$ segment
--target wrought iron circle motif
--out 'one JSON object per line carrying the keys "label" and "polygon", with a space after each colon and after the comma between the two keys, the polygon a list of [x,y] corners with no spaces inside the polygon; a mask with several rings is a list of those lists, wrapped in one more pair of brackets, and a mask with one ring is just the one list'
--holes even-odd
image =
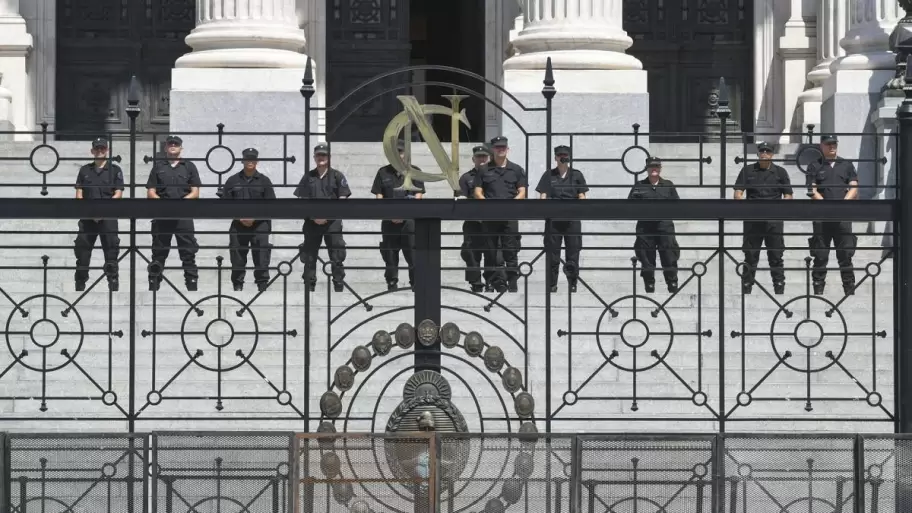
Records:
{"label": "wrought iron circle motif", "polygon": [[[201,299],[190,306],[184,316],[181,325],[181,342],[186,354],[198,366],[212,372],[226,372],[234,370],[247,363],[256,350],[259,339],[259,328],[257,320],[245,303],[235,297],[223,295],[210,295]],[[238,330],[232,322],[222,317],[220,310],[215,318],[206,319],[204,327],[201,331],[192,331],[191,313],[197,318],[204,318],[199,314],[205,311],[203,304],[214,302],[218,303],[214,307],[228,309],[223,305],[225,302],[239,306],[238,315],[242,320],[245,315],[250,315],[248,320],[253,330]],[[195,337],[201,337],[205,343],[217,351],[203,351],[201,356],[194,355],[200,347],[192,347]],[[227,348],[236,342],[244,344],[243,348],[238,346],[234,352]],[[215,354],[212,359],[207,356]]]}
{"label": "wrought iron circle motif", "polygon": [[[218,144],[210,147],[205,156],[204,162],[211,172],[219,175],[223,175],[229,172],[234,168],[236,160],[236,156],[230,148],[222,144]],[[226,167],[217,169],[213,163],[214,158],[213,157],[216,151],[223,151],[228,153],[226,159],[229,163]]]}
{"label": "wrought iron circle motif", "polygon": [[[499,347],[488,345],[480,334],[473,332],[466,335],[466,342],[462,347],[470,356],[482,358],[490,372],[496,372],[501,375],[504,387],[514,397],[514,408],[519,418],[532,420],[534,412],[534,399],[532,395],[522,390],[522,374],[517,368],[509,366],[505,359],[500,363],[502,351]],[[320,399],[321,415],[328,420],[321,421],[317,431],[321,433],[336,433],[334,422],[342,413],[342,404],[340,396],[332,390],[327,390]],[[521,497],[522,485],[513,482],[516,478],[505,480],[500,498],[489,500],[485,507],[505,509],[504,501],[518,501]],[[420,336],[412,326],[407,323],[402,323],[396,328],[394,337],[398,346],[409,349]],[[538,441],[538,431],[533,421],[526,420],[521,423],[519,433],[524,436],[521,440],[521,445],[524,451],[532,450]],[[462,334],[454,323],[446,323],[438,331],[443,346],[451,348],[460,346],[458,341]],[[514,476],[521,478],[531,475],[533,461],[530,454],[521,452],[514,461]],[[349,504],[355,497],[354,490],[350,483],[335,483],[332,487],[334,499],[341,504]],[[388,353],[391,348],[392,338],[388,332],[381,330],[374,334],[371,345],[379,356],[384,349]],[[331,438],[319,439],[321,450],[332,451],[336,441]],[[336,370],[338,376],[340,372],[346,375],[351,371],[352,380],[357,372],[344,365]],[[495,371],[488,367],[489,360],[492,364],[499,363],[500,369]],[[327,470],[334,470],[333,462],[327,461]],[[363,501],[357,501],[351,505],[360,504],[371,510]],[[337,378],[331,386],[341,389]],[[446,389],[439,392],[451,396],[452,392]],[[507,502],[508,506],[514,502]]]}
{"label": "wrought iron circle motif", "polygon": [[823,157],[823,154],[817,145],[802,145],[796,153],[794,157],[796,168],[804,174],[807,175],[807,165]]}
{"label": "wrought iron circle motif", "polygon": [[[619,298],[608,305],[599,317],[596,330],[596,340],[600,351],[610,365],[620,370],[628,372],[641,372],[649,370],[660,364],[660,360],[667,356],[671,350],[674,340],[674,328],[672,320],[666,309],[659,303],[650,297],[639,295],[630,295]],[[619,316],[617,309],[619,305],[632,301],[649,303],[656,308],[652,311],[655,318],[661,319],[667,326],[666,331],[654,329],[645,321],[635,316],[624,321],[618,331],[609,332],[602,329],[603,324]],[[636,365],[631,361],[629,365],[618,361],[627,351],[620,351],[616,349],[606,350],[606,343],[602,337],[608,335],[618,336],[623,344],[631,351],[636,351],[645,357],[636,359]],[[655,345],[648,345],[651,341],[661,337],[668,340]],[[652,350],[657,351],[659,358],[646,358]],[[635,312],[646,311],[646,308],[638,307]]]}
{"label": "wrought iron circle motif", "polygon": [[[83,321],[79,313],[71,303],[59,296],[48,294],[40,294],[31,296],[16,304],[8,316],[5,328],[5,336],[7,347],[14,360],[27,369],[41,373],[57,371],[67,366],[77,357],[84,343],[85,329]],[[14,350],[11,337],[26,336],[34,347],[31,351],[26,348],[18,351]],[[35,308],[46,313],[39,319],[34,321],[28,317],[31,310],[25,307],[35,302],[40,302]],[[71,312],[74,316],[66,315],[62,312]]]}
{"label": "wrought iron circle motif", "polygon": [[[803,373],[821,372],[835,365],[847,349],[848,335],[847,320],[834,303],[823,297],[808,295],[794,297],[781,305],[771,321],[770,340],[774,353],[783,365],[795,371]],[[794,311],[787,307],[799,302],[808,303],[814,302],[823,303],[822,307],[809,307],[808,312],[824,311],[823,320],[817,320],[809,316],[790,324],[786,312]],[[810,355],[810,358],[796,358],[805,365],[801,367],[793,364],[787,354],[797,351]],[[832,358],[822,356],[826,354],[832,354]]]}
{"label": "wrought iron circle motif", "polygon": [[[625,171],[630,174],[636,176],[646,171],[646,161],[651,155],[647,149],[638,145],[634,145],[627,148],[622,154],[620,160],[622,166]],[[632,164],[638,161],[643,163],[641,164]]]}
{"label": "wrought iron circle motif", "polygon": [[[31,151],[28,158],[29,163],[33,170],[44,175],[50,174],[58,168],[61,161],[61,157],[57,149],[53,146],[45,143],[37,145]],[[39,164],[35,162],[38,160],[39,154],[41,150],[50,151],[52,157],[51,159],[52,163],[49,163],[47,167],[39,167]]]}

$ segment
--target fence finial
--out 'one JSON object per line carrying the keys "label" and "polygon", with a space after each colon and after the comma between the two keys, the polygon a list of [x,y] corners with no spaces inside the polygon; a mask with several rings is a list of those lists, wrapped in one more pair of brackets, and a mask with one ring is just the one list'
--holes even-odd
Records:
{"label": "fence finial", "polygon": [[543,81],[544,86],[542,90],[542,93],[545,98],[549,100],[555,96],[556,90],[554,86],[555,82],[553,74],[553,69],[551,57],[548,57],[546,62],[545,77]]}
{"label": "fence finial", "polygon": [[312,63],[312,59],[308,56],[305,68],[305,72],[300,91],[303,97],[310,99],[315,93]]}

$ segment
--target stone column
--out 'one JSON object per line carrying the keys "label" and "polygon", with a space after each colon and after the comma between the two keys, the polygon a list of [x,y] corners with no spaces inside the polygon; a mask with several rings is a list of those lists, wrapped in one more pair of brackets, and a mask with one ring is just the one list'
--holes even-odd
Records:
{"label": "stone column", "polygon": [[847,5],[845,0],[820,0],[817,15],[817,35],[816,39],[817,47],[817,65],[806,75],[811,87],[799,96],[803,125],[812,124],[819,126],[821,121],[821,107],[823,99],[823,84],[831,74],[830,67],[834,60],[845,55],[845,50],[838,44],[845,36],[847,29]]}
{"label": "stone column", "polygon": [[[881,90],[894,75],[895,63],[893,54],[889,48],[889,35],[901,17],[900,9],[896,0],[851,0],[847,14],[848,30],[840,43],[846,55],[833,61],[830,68],[831,74],[823,84],[822,131],[841,133],[870,133],[877,129],[871,117],[881,100]],[[873,137],[847,136],[840,138],[840,152],[847,157],[873,160],[857,163],[859,184],[866,187],[859,191],[859,199],[870,199],[875,193],[875,186],[882,185],[877,166],[874,162],[878,141]]]}
{"label": "stone column", "polygon": [[[783,126],[787,132],[800,131],[803,123],[802,110],[794,108],[802,103],[801,96],[805,89],[809,69],[817,63],[817,50],[815,21],[809,21],[820,15],[816,12],[817,6],[805,7],[803,0],[790,0],[790,16],[785,25],[785,30],[779,41],[779,55],[782,61],[784,108],[782,113],[784,122]],[[790,142],[791,137],[784,137],[783,142]]]}
{"label": "stone column", "polygon": [[[543,105],[542,86],[547,59],[551,58],[557,93],[553,101],[552,129],[556,132],[604,132],[631,133],[633,124],[639,124],[642,133],[649,133],[649,102],[647,74],[639,60],[625,52],[634,42],[623,29],[623,0],[522,0],[522,29],[511,39],[512,55],[504,61],[504,87],[527,107]],[[529,138],[528,162],[524,162],[526,151],[526,139],[522,130],[504,116],[503,131],[510,141],[511,153],[528,170],[549,169],[553,163],[553,158],[542,137]],[[573,152],[581,158],[593,155],[620,155],[632,143],[630,136],[606,137],[575,138]],[[598,176],[603,183],[624,183],[631,178],[621,165],[613,163],[586,163],[586,176]],[[528,112],[506,97],[503,101],[504,108],[529,132],[543,132],[544,114]],[[616,189],[598,189],[592,191],[593,197],[604,198],[625,197],[627,193]],[[569,143],[567,139],[556,138],[551,145]],[[647,137],[642,137],[639,144],[648,145]]]}
{"label": "stone column", "polygon": [[[32,38],[27,31],[25,21],[19,11],[19,0],[0,0],[0,73],[3,77],[4,96],[9,97],[2,101],[10,101],[5,120],[0,117],[0,122],[7,121],[16,130],[23,131],[33,129],[27,125],[28,103],[28,89],[27,62],[26,57],[32,47]],[[19,140],[28,136],[19,136]]]}
{"label": "stone column", "polygon": [[523,29],[512,42],[517,54],[505,61],[504,70],[515,70],[544,69],[546,59],[550,56],[555,69],[608,70],[642,70],[642,62],[624,52],[632,45],[632,40],[623,29],[623,0],[522,0]]}
{"label": "stone column", "polygon": [[[304,100],[299,92],[308,58],[302,51],[307,39],[301,27],[297,8],[310,13],[310,4],[300,5],[294,0],[197,0],[197,26],[185,39],[193,51],[178,59],[172,72],[170,104],[170,128],[172,132],[215,132],[217,124],[224,123],[226,132],[304,132]],[[282,157],[284,149],[282,136],[232,136],[228,135],[224,143],[238,156],[245,147],[256,147],[262,156],[273,158]],[[288,139],[288,148],[294,147],[297,163],[288,167],[289,180],[299,177],[309,160],[303,137]],[[191,135],[182,137],[189,156],[202,156],[217,140],[216,136]],[[264,161],[260,170],[278,184],[283,181],[282,164]],[[203,183],[212,183],[216,177],[208,172],[208,166],[201,165]],[[226,152],[214,165],[227,169]],[[214,187],[202,190],[203,197],[214,197]],[[317,131],[316,116],[311,115],[311,131]],[[277,194],[290,196],[292,189],[277,189]],[[236,162],[231,172],[238,172],[240,164]]]}
{"label": "stone column", "polygon": [[851,9],[848,14],[848,30],[840,44],[847,54],[833,62],[832,69],[833,73],[839,69],[850,70],[893,70],[895,66],[893,54],[889,48],[889,36],[904,13],[896,0],[851,0]]}
{"label": "stone column", "polygon": [[304,32],[299,28],[295,0],[197,0],[197,26],[186,39],[186,43],[195,51],[180,58],[174,65],[178,68],[304,68],[307,56],[300,52],[306,43]]}

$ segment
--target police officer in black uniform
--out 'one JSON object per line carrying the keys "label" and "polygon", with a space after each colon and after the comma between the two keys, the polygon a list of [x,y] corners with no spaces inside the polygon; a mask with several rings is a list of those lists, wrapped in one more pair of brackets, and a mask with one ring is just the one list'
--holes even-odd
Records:
{"label": "police officer in black uniform", "polygon": [[[465,280],[470,285],[472,292],[480,293],[485,290],[481,271],[482,261],[486,248],[486,243],[482,221],[465,220],[462,228],[463,240],[461,248],[461,256],[466,265]],[[474,192],[476,177],[480,176],[487,168],[491,153],[490,149],[483,145],[473,147],[473,158],[474,168],[466,172],[460,177],[459,184],[460,190],[454,193],[458,198],[474,199]],[[492,261],[485,260],[485,266],[494,266]]]}
{"label": "police officer in black uniform", "polygon": [[[75,291],[84,291],[88,277],[88,268],[96,239],[100,238],[105,262],[104,267],[110,290],[115,291],[119,290],[118,260],[120,239],[117,219],[81,219],[78,224],[78,232],[74,248],[76,258]],[[76,198],[89,200],[104,199],[121,199],[124,188],[124,180],[121,168],[108,159],[108,141],[103,138],[97,138],[92,143],[93,162],[85,165],[79,169],[76,180]]]}
{"label": "police officer in black uniform", "polygon": [[[551,221],[550,237],[546,235],[545,246],[551,254],[551,265],[548,282],[551,292],[557,292],[558,288],[557,284],[560,265],[560,251],[562,242],[565,246],[565,256],[564,273],[567,278],[570,292],[575,293],[577,289],[579,258],[582,246],[581,223],[578,219],[568,221]],[[571,147],[563,145],[553,148],[557,167],[543,174],[536,189],[542,199],[569,200],[584,200],[589,190],[583,172],[571,167]]]}
{"label": "police officer in black uniform", "polygon": [[[809,240],[810,254],[814,258],[812,276],[814,294],[820,295],[824,293],[828,262],[831,243],[835,248],[845,295],[854,295],[855,279],[852,260],[857,243],[857,237],[853,234],[851,222],[828,221],[822,222],[814,221],[813,226],[813,235]],[[823,135],[821,139],[820,148],[823,157],[807,166],[806,176],[809,194],[813,200],[853,200],[857,198],[858,175],[854,165],[849,161],[837,156],[838,140],[835,135]]]}
{"label": "police officer in black uniform", "polygon": [[[641,275],[643,279],[646,293],[653,293],[655,288],[656,251],[659,254],[668,291],[674,294],[678,289],[677,264],[680,254],[680,249],[675,236],[674,221],[664,220],[662,221],[638,221],[636,227],[635,253],[642,266]],[[636,183],[630,192],[628,198],[638,200],[643,199],[676,200],[680,199],[673,182],[661,177],[662,163],[658,157],[649,157],[646,162],[648,174],[646,178]]]}
{"label": "police officer in black uniform", "polygon": [[[304,264],[305,268],[302,278],[308,285],[310,291],[314,291],[316,286],[316,266],[321,242],[325,242],[330,259],[334,291],[341,293],[344,289],[344,263],[346,256],[346,245],[342,233],[343,227],[342,220],[316,219],[306,219],[303,225],[304,242],[300,247],[300,258]],[[346,199],[352,194],[347,180],[342,172],[330,167],[329,162],[330,153],[328,144],[320,143],[314,147],[314,160],[316,167],[305,174],[294,193],[296,197],[303,199],[320,199],[325,200]]]}
{"label": "police officer in black uniform", "polygon": [[[382,220],[381,225],[382,239],[380,245],[381,256],[385,264],[385,277],[388,290],[393,291],[398,289],[399,253],[401,251],[409,267],[408,271],[410,287],[414,286],[414,271],[413,266],[414,244],[414,233],[415,227],[414,220]],[[371,191],[377,199],[421,199],[425,193],[425,187],[423,182],[419,180],[412,180],[414,190],[408,191],[402,188],[405,178],[391,165],[387,165],[377,170]],[[399,156],[404,158],[405,146],[403,141],[398,141]]]}
{"label": "police officer in black uniform", "polygon": [[[248,247],[252,250],[252,256],[254,264],[254,279],[259,291],[265,291],[270,280],[269,269],[271,258],[271,245],[269,241],[271,220],[243,219],[232,220],[229,230],[230,258],[232,267],[231,278],[234,291],[242,291],[246,274]],[[243,169],[238,173],[228,178],[217,196],[224,199],[240,199],[271,200],[276,198],[272,182],[269,178],[258,171],[258,151],[254,147],[242,150]]]}
{"label": "police officer in black uniform", "polygon": [[[774,291],[778,295],[784,294],[785,286],[785,276],[783,266],[784,239],[783,234],[783,221],[743,221],[743,249],[745,256],[745,263],[742,276],[742,290],[746,295],[751,293],[759,260],[760,247],[765,241]],[[734,199],[762,200],[779,199],[792,199],[793,192],[787,170],[773,163],[774,151],[772,144],[765,142],[757,142],[758,161],[743,167],[736,180],[734,188]]]}
{"label": "police officer in black uniform", "polygon": [[[518,257],[521,246],[518,221],[485,221],[484,230],[487,240],[486,266],[493,262],[495,269],[485,271],[485,279],[489,288],[502,292],[506,290],[517,293],[519,273]],[[528,178],[523,168],[507,159],[509,149],[507,137],[497,136],[489,142],[495,156],[479,180],[476,175],[474,193],[475,199],[512,199],[521,200],[525,199],[528,186]]]}
{"label": "police officer in black uniform", "polygon": [[[188,291],[196,291],[198,287],[198,270],[195,260],[195,256],[199,248],[195,235],[195,228],[193,219],[185,219],[177,220],[153,220],[151,225],[152,239],[152,263],[149,267],[149,290],[153,291],[158,290],[171,247],[172,233],[175,237]],[[193,162],[181,159],[182,147],[182,138],[171,134],[166,139],[166,158],[162,161],[157,160],[151,170],[147,184],[147,199],[188,200],[198,199],[201,182],[198,170]]]}

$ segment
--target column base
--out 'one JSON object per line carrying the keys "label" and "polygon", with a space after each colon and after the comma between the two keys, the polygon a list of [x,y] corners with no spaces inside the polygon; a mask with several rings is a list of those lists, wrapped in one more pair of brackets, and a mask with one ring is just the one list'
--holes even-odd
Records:
{"label": "column base", "polygon": [[[27,56],[33,44],[32,36],[27,32],[25,20],[19,16],[0,16],[0,72],[2,76],[0,88],[6,89],[6,95],[0,93],[0,102],[6,102],[6,114],[0,114],[0,126],[6,125],[2,130],[11,130],[24,131],[33,129],[27,125],[27,119],[29,95],[29,85],[27,73]],[[10,139],[29,140],[31,136],[18,134]]]}
{"label": "column base", "polygon": [[[598,50],[560,50],[558,51],[546,51],[530,53],[518,53],[503,62],[504,70],[543,70],[549,57],[551,58],[553,69],[594,71],[617,70],[643,70],[642,62],[633,56],[622,52]],[[519,46],[514,43],[514,48]]]}
{"label": "column base", "polygon": [[[222,143],[239,159],[243,148],[254,147],[259,150],[261,158],[279,159],[284,156],[294,156],[297,162],[285,164],[281,161],[264,161],[260,167],[276,184],[285,183],[284,176],[287,172],[287,183],[296,183],[310,164],[311,147],[316,143],[316,136],[307,141],[303,135],[282,136],[290,132],[301,134],[305,131],[304,99],[299,92],[305,69],[223,69],[213,68],[199,69],[186,68],[172,70],[172,87],[170,99],[170,130],[175,133],[198,132],[215,132],[219,123],[223,123],[226,134]],[[214,170],[205,162],[197,162],[203,183],[217,183],[217,171],[223,171],[222,182],[229,176],[240,171],[240,162],[235,162],[228,172],[230,163],[229,154],[224,150],[215,150],[210,161]],[[200,158],[205,157],[210,148],[218,144],[216,135],[182,135],[187,156]],[[216,188],[205,188],[201,193],[201,197],[215,197]],[[310,130],[316,132],[316,113],[312,112]],[[231,135],[232,132],[257,132],[252,135]],[[317,107],[315,94],[311,105]]]}
{"label": "column base", "polygon": [[[576,136],[573,140],[573,155],[578,158],[620,158],[626,149],[634,145],[632,124],[640,124],[640,133],[648,133],[650,113],[646,70],[554,70],[557,93],[552,102],[552,131],[567,133],[621,133],[626,135],[614,136]],[[569,137],[553,137],[551,143],[552,148],[546,148],[545,136],[530,137],[528,141],[520,128],[507,116],[503,117],[503,134],[509,138],[513,159],[528,170],[531,190],[535,188],[543,170],[553,167],[553,146],[570,143]],[[541,93],[544,70],[506,70],[504,76],[504,87],[528,108],[544,106],[545,100]],[[586,163],[577,165],[592,181],[598,176],[598,183],[632,183],[632,175],[618,162]],[[528,132],[545,132],[545,114],[541,112],[527,112],[506,96],[503,100],[504,109]],[[594,198],[626,198],[629,191],[615,188],[594,188],[589,195]],[[638,171],[645,166],[645,153],[641,150],[631,150],[627,156],[628,166]],[[648,137],[640,137],[636,143],[643,148],[649,148]]]}
{"label": "column base", "polygon": [[[874,198],[884,200],[891,200],[897,197],[896,185],[899,162],[897,149],[891,137],[878,137],[879,153],[886,159],[886,163],[881,166],[881,171],[878,175],[878,185],[883,187],[876,190]],[[896,96],[882,98],[871,115],[871,121],[877,133],[888,134],[895,134],[898,130],[897,110],[904,98]],[[877,221],[870,223],[869,233],[882,234],[885,248],[892,246],[891,226],[889,222]]]}
{"label": "column base", "polygon": [[[893,77],[894,72],[886,70],[852,70],[838,69],[823,85],[823,104],[821,110],[821,129],[818,133],[874,133],[871,115],[881,100],[881,90],[888,80]],[[873,134],[869,136],[840,136],[840,154],[849,157],[874,160],[879,142]],[[872,186],[876,186],[878,179],[878,165],[873,162],[857,162],[856,166],[859,177],[859,184],[864,187],[859,190],[859,199],[871,199],[876,193]]]}
{"label": "column base", "polygon": [[799,104],[798,115],[799,119],[797,121],[799,131],[805,131],[808,125],[813,125],[818,131],[821,126],[821,112],[823,95],[823,91],[822,87],[818,86],[803,92],[798,97],[798,106]]}

